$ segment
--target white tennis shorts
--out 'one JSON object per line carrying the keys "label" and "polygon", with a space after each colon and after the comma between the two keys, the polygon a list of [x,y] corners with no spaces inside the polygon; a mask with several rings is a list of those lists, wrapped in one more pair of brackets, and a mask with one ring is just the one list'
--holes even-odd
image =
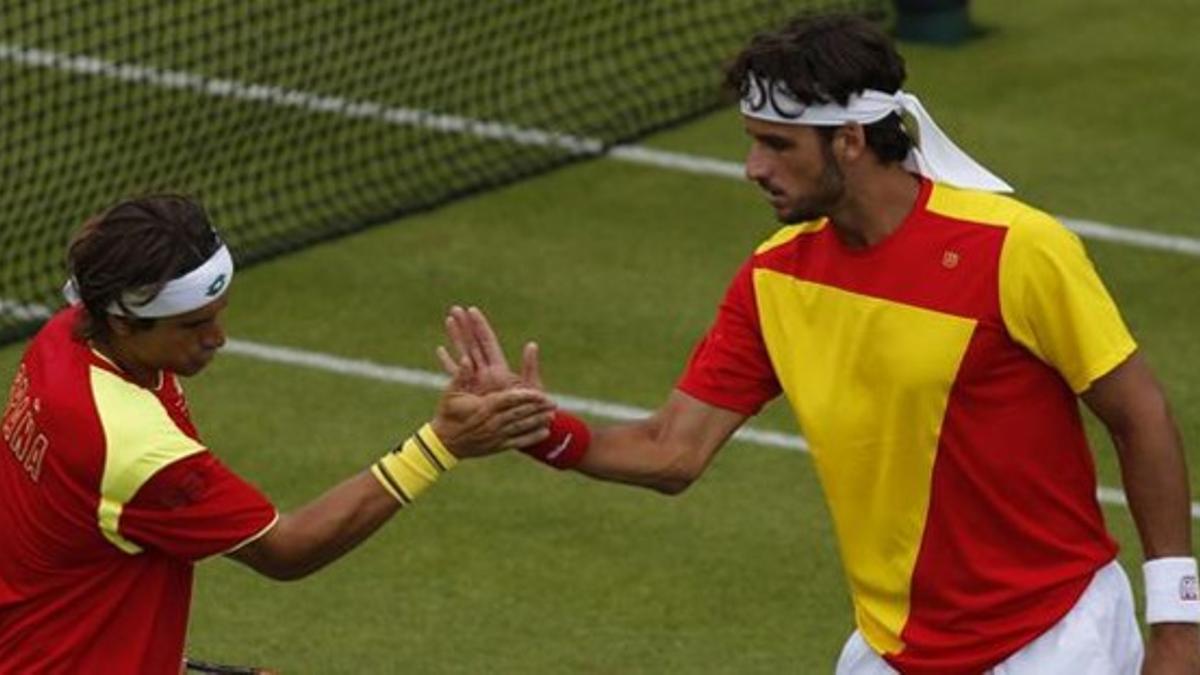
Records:
{"label": "white tennis shorts", "polygon": [[[1138,675],[1143,658],[1143,645],[1137,622],[1129,580],[1118,563],[1113,561],[1099,570],[1074,607],[1056,624],[1032,642],[989,671],[986,675],[1060,675],[1064,673],[1086,673],[1090,675]],[[857,629],[846,643],[837,664],[836,675],[893,675],[897,672],[867,645]]]}

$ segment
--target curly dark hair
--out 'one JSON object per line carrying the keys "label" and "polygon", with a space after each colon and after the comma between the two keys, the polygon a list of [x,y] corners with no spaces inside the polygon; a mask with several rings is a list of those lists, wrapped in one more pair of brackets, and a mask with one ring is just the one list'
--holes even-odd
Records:
{"label": "curly dark hair", "polygon": [[[73,236],[67,249],[67,266],[85,310],[75,332],[78,338],[104,340],[109,337],[108,307],[115,303],[130,314],[123,298],[128,293],[136,296],[141,304],[150,302],[168,282],[199,267],[219,249],[222,242],[203,207],[194,199],[180,194],[154,194],[124,200],[87,220]],[[136,329],[147,329],[155,324],[153,319],[131,319]]]}
{"label": "curly dark hair", "polygon": [[[747,94],[750,75],[785,83],[798,100],[806,105],[825,103],[847,104],[850,95],[869,89],[892,93],[900,89],[906,77],[904,61],[887,35],[869,21],[855,15],[833,14],[795,19],[780,29],[757,34],[726,68],[724,86],[727,92],[740,99]],[[864,127],[867,144],[882,161],[888,163],[902,161],[908,154],[913,143],[897,113]],[[817,127],[827,139],[832,137],[835,127]]]}

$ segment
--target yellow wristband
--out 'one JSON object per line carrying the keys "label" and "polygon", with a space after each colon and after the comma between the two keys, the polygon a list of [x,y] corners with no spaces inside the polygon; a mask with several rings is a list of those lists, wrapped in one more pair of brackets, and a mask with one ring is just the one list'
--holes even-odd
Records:
{"label": "yellow wristband", "polygon": [[447,450],[430,425],[426,424],[394,451],[388,453],[371,467],[371,472],[380,483],[402,506],[410,503],[421,493],[436,481],[440,475],[457,464],[458,460]]}

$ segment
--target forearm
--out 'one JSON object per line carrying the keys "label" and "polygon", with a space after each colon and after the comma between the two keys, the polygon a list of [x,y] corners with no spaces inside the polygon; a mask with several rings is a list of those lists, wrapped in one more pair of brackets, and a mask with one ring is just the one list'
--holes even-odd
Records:
{"label": "forearm", "polygon": [[1113,430],[1113,439],[1120,461],[1123,483],[1130,509],[1137,527],[1146,559],[1170,556],[1192,556],[1190,505],[1190,491],[1187,468],[1179,436],[1168,414],[1164,411],[1160,423],[1142,425],[1126,430]]}
{"label": "forearm", "polygon": [[319,498],[282,518],[280,524],[292,529],[290,560],[301,576],[312,573],[351,550],[368,537],[395,514],[399,507],[398,502],[388,494],[369,472],[364,471],[334,487]]}
{"label": "forearm", "polygon": [[593,430],[591,444],[582,462],[575,468],[582,473],[598,479],[649,488],[668,494],[681,493],[700,472],[687,462],[685,454],[662,443],[661,421],[654,417],[643,421]]}
{"label": "forearm", "polygon": [[1151,628],[1143,673],[1200,672],[1200,632],[1195,621],[1200,617],[1195,598],[1195,567],[1191,544],[1190,489],[1182,443],[1163,391],[1146,364],[1137,353],[1092,385],[1082,398],[1109,430],[1118,454],[1128,503],[1148,562],[1143,568],[1147,604],[1145,617]]}
{"label": "forearm", "polygon": [[458,463],[458,458],[483,455],[511,445],[532,442],[544,436],[553,406],[540,391],[518,388],[481,396],[471,394],[464,389],[465,369],[454,377],[440,400],[434,419],[376,462],[371,468],[337,485],[312,502],[284,516],[261,537],[228,555],[265,575],[278,579],[294,579],[306,576],[347,553],[374,532],[403,505],[407,505]]}
{"label": "forearm", "polygon": [[281,515],[279,521],[266,536],[270,541],[232,556],[267,576],[282,580],[293,580],[309,575],[345,554],[372,534],[398,510],[399,504],[367,470],[342,482],[313,501],[289,513]]}
{"label": "forearm", "polygon": [[1111,435],[1120,461],[1123,483],[1130,509],[1139,533],[1145,557],[1149,559],[1171,556],[1192,556],[1189,481],[1181,440],[1163,390],[1139,353],[1135,353],[1123,363],[1096,381],[1083,395],[1083,400],[1104,424]]}
{"label": "forearm", "polygon": [[311,573],[342,556],[371,534],[401,506],[410,503],[458,462],[427,425],[374,464],[371,468],[341,483],[310,503],[284,516],[266,535],[232,555],[263,574],[279,579],[296,579]]}
{"label": "forearm", "polygon": [[646,420],[599,429],[593,432],[591,445],[577,469],[590,476],[601,479],[646,487],[668,494],[676,494],[684,490],[704,472],[714,456],[732,434],[746,419],[744,415],[712,406],[677,390],[670,395],[662,408]]}
{"label": "forearm", "polygon": [[[1184,455],[1174,424],[1168,424],[1168,434],[1140,434],[1114,435],[1114,443],[1118,449],[1127,499],[1140,536],[1145,560],[1155,562],[1145,566],[1146,620],[1150,622],[1144,673],[1200,673],[1200,627],[1196,622],[1196,610],[1184,610],[1184,593],[1179,580],[1180,569],[1187,570],[1187,559],[1193,557],[1191,538],[1190,492]],[[1168,566],[1151,573],[1150,566],[1162,564]],[[1195,573],[1193,560],[1190,574]]]}

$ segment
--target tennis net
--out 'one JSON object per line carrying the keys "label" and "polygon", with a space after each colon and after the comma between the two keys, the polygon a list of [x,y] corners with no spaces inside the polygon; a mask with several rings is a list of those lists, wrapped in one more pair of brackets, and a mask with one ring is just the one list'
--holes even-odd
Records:
{"label": "tennis net", "polygon": [[0,91],[5,92],[0,120],[0,342],[28,334],[60,301],[67,235],[87,216],[124,195],[168,188],[203,199],[243,265],[553,168],[710,110],[719,105],[719,67],[753,32],[797,14],[834,9],[880,15],[884,0],[652,0],[526,0],[522,1],[434,0],[395,3],[201,0],[122,0],[109,2],[0,0]]}

